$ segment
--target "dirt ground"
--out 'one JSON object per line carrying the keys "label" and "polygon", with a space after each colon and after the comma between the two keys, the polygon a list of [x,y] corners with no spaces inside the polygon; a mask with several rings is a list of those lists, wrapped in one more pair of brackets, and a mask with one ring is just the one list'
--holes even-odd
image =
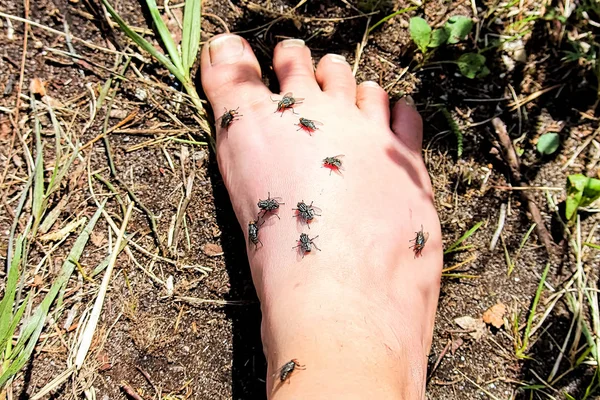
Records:
{"label": "dirt ground", "polygon": [[[276,92],[277,82],[270,66],[273,46],[286,37],[304,38],[316,59],[329,52],[343,54],[354,66],[358,45],[366,40],[357,65],[356,81],[376,80],[386,89],[393,100],[411,93],[425,121],[424,155],[433,183],[446,247],[480,221],[484,225],[464,243],[473,247],[445,256],[445,269],[464,263],[443,278],[430,362],[427,399],[496,399],[565,398],[564,392],[582,399],[596,369],[593,365],[580,364],[550,387],[543,382],[554,366],[572,321],[572,311],[564,300],[559,301],[529,343],[529,359],[516,358],[514,322],[521,336],[548,256],[535,230],[520,252],[518,248],[532,223],[520,191],[509,190],[513,180],[490,119],[500,117],[521,151],[523,180],[527,186],[551,189],[529,191],[542,212],[543,223],[552,231],[558,257],[552,264],[536,316],[538,322],[552,296],[575,272],[576,263],[547,198],[564,201],[566,176],[575,172],[597,177],[600,150],[590,145],[563,169],[577,148],[599,129],[595,109],[597,84],[587,68],[564,61],[565,40],[557,21],[526,18],[544,7],[560,7],[561,3],[525,1],[510,3],[432,0],[392,19],[365,35],[366,28],[392,12],[415,4],[403,1],[307,1],[293,11],[297,1],[242,1],[206,0],[203,5],[202,40],[228,29],[249,39],[263,67],[265,81]],[[104,140],[97,140],[80,152],[62,188],[49,199],[50,210],[65,199],[53,231],[82,216],[91,217],[97,208],[96,199],[108,200],[106,208],[119,227],[124,217],[115,194],[124,197],[128,187],[156,218],[159,239],[165,244],[185,194],[185,180],[193,172],[193,188],[171,263],[151,257],[159,252],[149,220],[137,206],[126,230],[146,252],[131,246],[119,256],[88,360],[76,378],[71,377],[44,398],[127,398],[124,384],[145,399],[264,399],[266,366],[260,339],[260,309],[250,277],[243,238],[212,155],[188,106],[178,103],[178,83],[146,54],[144,61],[134,58],[114,99],[95,110],[102,88],[115,68],[115,55],[60,36],[67,26],[72,35],[106,49],[130,51],[131,42],[108,23],[94,0],[41,0],[30,3],[29,19],[58,33],[30,25],[19,120],[12,111],[17,101],[24,32],[22,22],[0,18],[0,107],[0,161],[6,166],[2,186],[1,231],[9,232],[30,163],[23,147],[33,148],[29,82],[39,77],[57,110],[58,121],[73,143],[87,144],[103,132],[108,103],[111,153],[120,183],[110,173]],[[72,364],[70,349],[77,340],[77,325],[94,302],[103,274],[92,275],[92,271],[110,252],[116,237],[104,218],[100,219],[80,261],[82,270],[72,275],[61,312],[46,328],[33,357],[9,391],[11,398],[28,399]],[[474,17],[478,26],[463,43],[438,49],[425,61],[409,37],[408,22],[411,16],[422,16],[434,26],[441,26],[452,14]],[[525,25],[519,56],[495,47],[485,53],[490,74],[482,79],[465,79],[449,61],[479,48],[516,22]],[[27,272],[27,286],[39,286],[38,297],[55,275],[77,236],[73,234],[54,250],[49,242],[33,242],[27,269],[43,264],[42,272]],[[497,302],[506,305],[503,327],[486,326],[477,340],[454,319],[467,316],[477,318]],[[150,19],[139,2],[123,0],[112,2],[129,23],[149,35]],[[46,112],[40,114],[49,178],[56,153],[53,121]],[[560,133],[561,147],[554,155],[542,157],[534,149],[538,137],[547,131]],[[599,243],[598,216],[593,210],[582,214],[581,231],[587,242]],[[439,106],[447,108],[464,134],[464,153],[458,158],[456,140]],[[591,281],[597,280],[600,252],[589,248],[584,260]],[[508,208],[501,241],[493,251],[489,248],[503,204]],[[3,2],[0,11],[19,18],[26,15],[22,2]],[[509,276],[503,243],[516,264]],[[0,242],[0,255],[6,260],[8,237]],[[557,373],[567,372],[571,366],[566,355]],[[533,94],[535,98],[512,108],[514,98],[524,99]],[[372,15],[367,10],[374,2],[379,4]],[[525,385],[541,385],[540,390],[528,390]],[[21,129],[15,140],[14,125]]]}

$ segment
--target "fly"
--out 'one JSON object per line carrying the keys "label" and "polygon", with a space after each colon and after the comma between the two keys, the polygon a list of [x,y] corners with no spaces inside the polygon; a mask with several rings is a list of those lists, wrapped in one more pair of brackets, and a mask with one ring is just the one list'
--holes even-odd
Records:
{"label": "fly", "polygon": [[[272,212],[278,209],[280,205],[286,203],[281,202],[281,198],[277,197],[271,198],[270,196],[270,192],[268,192],[268,198],[264,200],[259,199],[257,205],[263,214],[262,213],[263,218],[265,214],[269,212]],[[274,213],[274,214],[280,219],[278,214]],[[260,217],[260,212],[259,215]]]}
{"label": "fly", "polygon": [[423,227],[421,224],[421,230],[417,232],[416,233],[415,231],[416,235],[415,239],[412,239],[408,242],[414,242],[414,245],[408,247],[413,249],[415,253],[415,258],[422,255],[422,252],[429,237],[429,233],[428,232],[424,233],[423,231]]}
{"label": "fly", "polygon": [[294,114],[296,114],[293,108],[296,104],[301,104],[305,98],[294,98],[292,92],[286,92],[281,100],[275,100],[271,98],[272,101],[277,102],[277,108],[275,112],[281,112],[281,117],[286,109],[291,109]]}
{"label": "fly", "polygon": [[306,253],[310,253],[312,250],[313,245],[317,250],[322,251],[314,244],[313,240],[319,237],[317,236],[310,238],[307,234],[303,233],[302,233],[298,241],[299,244],[297,246],[293,247],[293,249],[300,248],[300,249],[302,253],[302,257],[303,259],[306,254]]}
{"label": "fly", "polygon": [[238,106],[238,108],[229,110],[225,109],[225,113],[219,118],[221,121],[221,125],[220,123],[221,128],[227,128],[231,125],[233,121],[238,120],[240,116],[243,116],[238,112],[239,108]]}
{"label": "fly", "polygon": [[306,369],[304,365],[299,364],[298,359],[293,359],[283,365],[273,376],[274,377],[279,376],[280,382],[284,382],[288,379],[295,369],[303,370]]}
{"label": "fly", "polygon": [[[248,228],[248,236],[250,241],[255,245],[255,249],[258,249],[258,244],[260,243],[262,248],[263,244],[258,237],[259,229],[262,224],[258,225],[258,221],[256,220],[251,220],[253,221],[249,221]],[[263,223],[264,225],[264,220]]]}
{"label": "fly", "polygon": [[298,130],[303,130],[307,131],[312,137],[312,132],[313,132],[319,128],[316,126],[321,126],[324,124],[318,121],[312,120],[306,118],[300,117],[299,119],[299,123],[294,125],[299,126]]}
{"label": "fly", "polygon": [[297,203],[297,208],[293,210],[297,211],[297,215],[293,217],[299,217],[310,227],[309,223],[313,220],[315,216],[321,216],[320,212],[323,211],[319,208],[313,205],[312,201],[309,206],[303,201]]}
{"label": "fly", "polygon": [[334,170],[337,172],[344,170],[343,165],[341,158],[345,156],[342,154],[334,156],[330,157],[326,157],[326,158],[322,160],[323,164],[323,166],[330,169],[330,175]]}

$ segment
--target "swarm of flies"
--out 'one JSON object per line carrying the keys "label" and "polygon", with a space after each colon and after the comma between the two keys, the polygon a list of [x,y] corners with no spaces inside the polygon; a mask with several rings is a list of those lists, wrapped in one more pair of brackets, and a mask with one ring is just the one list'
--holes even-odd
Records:
{"label": "swarm of flies", "polygon": [[301,104],[304,99],[302,98],[295,98],[291,92],[289,92],[284,94],[282,100],[276,100],[271,98],[272,101],[277,102],[277,108],[275,112],[281,112],[282,117],[285,110],[290,109],[295,115],[294,106],[297,104]]}
{"label": "swarm of flies", "polygon": [[238,113],[239,108],[238,106],[238,108],[229,110],[225,109],[225,113],[216,121],[221,120],[220,126],[225,129],[229,127],[232,123],[234,121],[238,120],[242,115]]}
{"label": "swarm of flies", "polygon": [[279,215],[274,211],[278,210],[280,205],[286,203],[283,203],[281,198],[277,197],[271,198],[270,196],[270,192],[268,192],[268,198],[264,200],[259,199],[257,205],[260,210],[259,217],[264,217],[267,213],[271,213],[276,216],[280,219]]}
{"label": "swarm of flies", "polygon": [[251,220],[248,224],[248,237],[250,242],[252,242],[255,246],[255,250],[258,249],[258,245],[260,242],[261,248],[263,245],[258,236],[259,230],[263,223],[264,225],[264,220],[259,226],[258,224],[258,220]]}
{"label": "swarm of flies", "polygon": [[307,224],[310,230],[310,223],[314,218],[316,216],[321,216],[321,209],[313,205],[313,201],[308,205],[303,201],[297,203],[297,208],[292,210],[298,211],[294,217],[298,217]]}
{"label": "swarm of flies", "polygon": [[324,159],[322,161],[324,167],[330,169],[330,176],[333,171],[335,171],[338,173],[342,173],[340,171],[344,171],[342,159],[345,156],[342,154],[339,155],[333,156],[331,157],[327,157]]}
{"label": "swarm of flies", "polygon": [[299,123],[295,124],[295,125],[299,127],[296,131],[303,130],[307,132],[312,136],[312,133],[318,129],[318,126],[322,126],[323,124],[322,123],[318,121],[312,120],[306,118],[300,117],[299,119]]}
{"label": "swarm of flies", "polygon": [[415,232],[416,235],[415,239],[412,239],[408,241],[410,242],[414,242],[414,245],[413,245],[408,248],[412,248],[415,254],[415,258],[422,255],[422,252],[429,237],[429,233],[428,232],[424,233],[423,231],[423,227],[421,224],[421,230],[417,232]]}
{"label": "swarm of flies", "polygon": [[310,253],[312,250],[313,245],[317,250],[321,251],[316,245],[313,240],[319,237],[317,236],[310,238],[307,234],[303,233],[302,233],[298,241],[298,245],[293,247],[292,249],[295,249],[299,248],[302,254],[302,259],[307,254],[305,253]]}
{"label": "swarm of flies", "polygon": [[274,378],[277,377],[279,378],[280,382],[284,382],[289,379],[291,375],[295,369],[302,370],[306,369],[305,366],[300,364],[297,359],[292,359],[283,365],[273,376]]}

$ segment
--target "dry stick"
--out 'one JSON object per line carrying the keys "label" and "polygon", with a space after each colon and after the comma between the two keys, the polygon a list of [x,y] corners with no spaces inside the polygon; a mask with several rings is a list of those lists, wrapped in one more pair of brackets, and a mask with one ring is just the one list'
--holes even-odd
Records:
{"label": "dry stick", "polygon": [[[517,186],[526,187],[522,180],[520,169],[520,161],[509,136],[505,124],[498,118],[494,118],[492,122],[501,145],[507,162],[512,174],[512,176]],[[555,254],[555,245],[553,242],[552,237],[546,226],[533,196],[529,191],[524,190],[520,192],[522,198],[527,204],[528,210],[533,220],[536,224],[536,231],[546,250],[549,257],[552,258]]]}
{"label": "dry stick", "polygon": [[135,400],[144,400],[144,398],[139,395],[130,385],[123,381],[120,386],[121,388],[126,394],[128,396]]}

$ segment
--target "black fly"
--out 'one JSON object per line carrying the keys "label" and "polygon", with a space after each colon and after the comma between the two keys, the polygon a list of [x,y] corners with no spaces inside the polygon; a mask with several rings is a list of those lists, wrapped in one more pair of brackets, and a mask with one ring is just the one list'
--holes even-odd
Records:
{"label": "black fly", "polygon": [[[264,200],[259,199],[259,200],[257,204],[258,208],[261,210],[263,218],[266,213],[271,212],[278,209],[281,204],[285,204],[286,203],[281,202],[281,198],[277,197],[273,198],[270,197],[270,191],[268,194],[268,199]],[[279,214],[278,216],[275,212],[274,216],[275,215],[280,219]],[[259,215],[260,217],[260,212]]]}
{"label": "black fly", "polygon": [[310,227],[309,223],[313,220],[315,216],[320,216],[321,209],[313,205],[312,201],[309,206],[303,201],[297,203],[297,208],[292,210],[297,211],[297,215],[293,217],[299,217]]}
{"label": "black fly", "polygon": [[279,376],[280,382],[284,382],[288,379],[295,369],[304,370],[306,366],[299,364],[298,359],[293,359],[283,365],[273,376],[274,377]]}
{"label": "black fly", "polygon": [[331,157],[327,157],[321,162],[323,162],[323,166],[330,169],[330,175],[334,170],[337,172],[344,170],[343,165],[341,158],[345,156],[342,154]]}
{"label": "black fly", "polygon": [[225,109],[225,113],[219,118],[221,121],[221,125],[220,123],[221,128],[228,128],[231,124],[234,121],[238,119],[242,115],[238,113],[239,107],[238,108],[229,110]]}
{"label": "black fly", "polygon": [[415,259],[417,256],[421,256],[422,252],[427,241],[429,237],[429,233],[428,232],[424,233],[423,231],[423,227],[421,224],[421,230],[417,232],[416,233],[415,231],[416,235],[415,239],[412,239],[408,241],[410,242],[414,242],[414,245],[408,247],[413,249],[415,253]]}
{"label": "black fly", "polygon": [[292,92],[284,93],[282,100],[275,100],[271,98],[272,101],[277,102],[277,108],[275,112],[281,112],[281,117],[286,109],[290,109],[296,114],[293,108],[295,104],[300,104],[305,99],[301,98],[294,98]]}
{"label": "black fly", "polygon": [[258,247],[259,242],[260,243],[262,248],[263,245],[258,236],[259,229],[264,223],[257,225],[258,221],[256,220],[251,220],[253,221],[249,221],[248,228],[248,236],[250,241],[254,244],[255,244],[255,249],[259,248]]}
{"label": "black fly", "polygon": [[312,132],[313,132],[318,129],[317,125],[322,126],[320,125],[324,125],[320,122],[300,117],[299,119],[299,123],[295,125],[299,126],[298,130],[303,130],[307,131],[312,137]]}
{"label": "black fly", "polygon": [[310,253],[312,250],[312,246],[314,246],[317,250],[322,251],[313,243],[314,239],[318,238],[318,236],[312,237],[314,238],[309,238],[307,234],[303,233],[302,233],[298,241],[299,244],[296,246],[292,248],[295,249],[299,247],[302,253],[302,257],[303,259],[306,253]]}

